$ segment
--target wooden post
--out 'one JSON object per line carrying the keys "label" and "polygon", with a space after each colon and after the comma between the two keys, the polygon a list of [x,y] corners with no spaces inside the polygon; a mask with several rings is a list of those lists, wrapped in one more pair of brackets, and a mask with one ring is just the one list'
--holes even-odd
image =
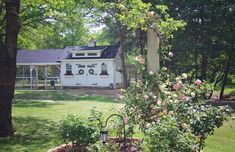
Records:
{"label": "wooden post", "polygon": [[147,65],[148,63],[147,68],[148,71],[158,72],[159,68],[160,70],[160,66],[159,51],[158,53],[159,49],[159,36],[158,34],[154,29],[150,28],[147,31]]}
{"label": "wooden post", "polygon": [[45,83],[44,81],[45,85],[45,89],[47,89],[47,78],[48,74],[47,69],[47,65],[45,65]]}
{"label": "wooden post", "polygon": [[31,91],[33,88],[32,84],[33,86],[33,77],[32,76],[33,66],[30,65],[30,81]]}
{"label": "wooden post", "polygon": [[22,81],[23,85],[23,89],[24,87],[25,75],[25,66],[24,65],[22,66],[23,70],[23,83]]}

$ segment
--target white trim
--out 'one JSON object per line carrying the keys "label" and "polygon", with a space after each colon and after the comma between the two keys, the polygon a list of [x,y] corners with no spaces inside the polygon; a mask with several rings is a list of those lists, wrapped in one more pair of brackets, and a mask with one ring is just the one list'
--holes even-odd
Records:
{"label": "white trim", "polygon": [[108,59],[98,58],[99,59],[95,58],[96,59],[63,59],[59,61],[64,61],[69,62],[67,61],[71,62],[75,62],[80,61],[84,62],[95,61],[112,61],[116,59],[114,58],[109,59],[111,58]]}
{"label": "white trim", "polygon": [[38,65],[36,66],[45,65],[60,65],[60,63],[16,63],[16,65]]}
{"label": "white trim", "polygon": [[100,52],[106,49],[106,48],[102,50],[70,50],[67,52],[72,53],[88,53],[95,52],[97,52],[95,53]]}

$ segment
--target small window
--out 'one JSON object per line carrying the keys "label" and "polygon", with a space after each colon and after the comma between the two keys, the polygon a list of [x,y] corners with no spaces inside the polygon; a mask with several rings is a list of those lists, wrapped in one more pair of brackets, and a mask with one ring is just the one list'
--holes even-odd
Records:
{"label": "small window", "polygon": [[77,53],[74,55],[79,56],[85,56],[85,53]]}
{"label": "small window", "polygon": [[97,53],[88,53],[88,56],[97,56]]}
{"label": "small window", "polygon": [[101,65],[101,74],[99,75],[108,75],[107,66],[107,64],[103,63]]}
{"label": "small window", "polygon": [[72,65],[68,63],[66,65],[66,74],[64,75],[73,75],[72,72]]}

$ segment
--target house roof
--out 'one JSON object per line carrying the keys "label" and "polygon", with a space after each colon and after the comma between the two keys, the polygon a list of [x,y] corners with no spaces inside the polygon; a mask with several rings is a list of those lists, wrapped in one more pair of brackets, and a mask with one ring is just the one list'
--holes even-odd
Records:
{"label": "house roof", "polygon": [[67,54],[67,52],[63,49],[44,49],[42,50],[30,50],[32,51],[26,50],[18,50],[17,57],[17,63],[27,63],[25,64],[36,63],[40,64],[43,63],[55,64],[57,63],[59,59],[64,58]]}
{"label": "house roof", "polygon": [[103,50],[107,48],[109,46],[97,46],[93,47],[85,46],[69,46],[65,48],[67,51],[83,51],[98,50]]}
{"label": "house roof", "polygon": [[99,50],[103,50],[101,57],[73,58],[71,53],[69,53],[67,48],[65,49],[50,49],[34,50],[28,51],[30,50],[18,50],[17,57],[17,63],[20,64],[35,64],[35,63],[39,65],[42,64],[58,64],[58,62],[64,59],[102,59],[115,58],[118,51],[118,46],[116,45],[112,45],[110,46],[100,46],[92,47],[84,46],[76,47],[76,51],[79,50],[92,50],[96,49]]}
{"label": "house roof", "polygon": [[[96,47],[98,46],[94,47],[82,47],[81,50],[83,49],[86,50],[88,48],[94,48],[89,50],[95,50],[95,49],[99,50],[103,50],[103,51],[100,57],[72,57],[72,53],[69,53],[65,59],[106,59],[115,58],[117,54],[118,50],[118,47],[120,46],[116,45],[112,45],[108,46],[102,46]],[[79,51],[77,48],[76,51]]]}

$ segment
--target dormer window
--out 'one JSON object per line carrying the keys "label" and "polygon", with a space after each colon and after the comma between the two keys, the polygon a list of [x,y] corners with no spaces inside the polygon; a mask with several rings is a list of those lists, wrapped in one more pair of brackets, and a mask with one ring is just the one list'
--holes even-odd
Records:
{"label": "dormer window", "polygon": [[97,56],[97,53],[88,53],[88,56]]}
{"label": "dormer window", "polygon": [[78,57],[82,57],[85,56],[85,53],[76,53],[75,55]]}
{"label": "dormer window", "polygon": [[73,75],[72,72],[72,65],[68,63],[66,65],[66,71],[65,75]]}

